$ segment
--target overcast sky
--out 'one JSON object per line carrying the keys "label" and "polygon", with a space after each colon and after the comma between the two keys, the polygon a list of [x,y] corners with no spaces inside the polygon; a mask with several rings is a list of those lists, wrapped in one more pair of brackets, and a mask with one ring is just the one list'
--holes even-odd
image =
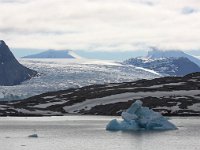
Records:
{"label": "overcast sky", "polygon": [[152,46],[164,49],[199,50],[200,48],[200,0],[0,0],[0,35],[1,39],[5,40],[10,47],[15,48],[51,49],[69,49],[73,50],[106,51],[132,51],[140,49],[144,49]]}

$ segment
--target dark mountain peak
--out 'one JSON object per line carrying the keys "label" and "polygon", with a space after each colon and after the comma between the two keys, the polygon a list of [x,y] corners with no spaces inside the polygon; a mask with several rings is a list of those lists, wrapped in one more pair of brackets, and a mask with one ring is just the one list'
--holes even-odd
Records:
{"label": "dark mountain peak", "polygon": [[5,49],[6,47],[8,50],[8,47],[4,41],[2,40],[0,40],[0,49],[1,51]]}
{"label": "dark mountain peak", "polygon": [[76,54],[76,53],[71,50],[53,50],[51,49],[37,54],[31,55],[29,55],[22,58],[64,58],[73,59],[82,58]]}
{"label": "dark mountain peak", "polygon": [[0,85],[4,85],[7,86],[19,84],[24,81],[28,79],[29,79],[37,74],[37,72],[33,70],[27,68],[20,64],[17,60],[12,53],[9,48],[3,40],[1,40],[0,43]]}
{"label": "dark mountain peak", "polygon": [[0,46],[5,45],[6,45],[4,41],[2,40],[0,40]]}
{"label": "dark mountain peak", "polygon": [[17,62],[15,61],[17,61],[12,53],[9,48],[3,40],[1,40],[0,43],[0,63],[1,63],[4,62],[2,63],[13,61]]}

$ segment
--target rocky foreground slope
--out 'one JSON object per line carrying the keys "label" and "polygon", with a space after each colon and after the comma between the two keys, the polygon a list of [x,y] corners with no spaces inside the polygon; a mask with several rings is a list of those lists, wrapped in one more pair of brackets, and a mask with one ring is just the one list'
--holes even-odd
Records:
{"label": "rocky foreground slope", "polygon": [[26,99],[21,101],[1,102],[0,105],[0,116],[33,116],[56,115],[79,114],[112,115],[120,115],[122,111],[126,109],[135,101],[139,99],[143,102],[145,106],[152,108],[153,110],[161,112],[163,115],[174,116],[200,116],[200,73],[193,73],[182,77],[170,77],[158,78],[150,80],[140,80],[133,82],[120,83],[100,85],[94,85],[76,89],[71,89],[63,91],[52,92],[43,94]]}

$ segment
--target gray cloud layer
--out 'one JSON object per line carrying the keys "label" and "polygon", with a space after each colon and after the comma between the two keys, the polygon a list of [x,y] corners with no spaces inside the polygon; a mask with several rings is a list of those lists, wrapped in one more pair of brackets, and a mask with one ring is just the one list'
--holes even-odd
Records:
{"label": "gray cloud layer", "polygon": [[115,51],[132,50],[141,49],[152,46],[164,49],[180,49],[185,50],[196,49],[200,49],[200,0],[0,0],[0,37],[5,40],[13,47],[39,48],[72,49],[99,50]]}

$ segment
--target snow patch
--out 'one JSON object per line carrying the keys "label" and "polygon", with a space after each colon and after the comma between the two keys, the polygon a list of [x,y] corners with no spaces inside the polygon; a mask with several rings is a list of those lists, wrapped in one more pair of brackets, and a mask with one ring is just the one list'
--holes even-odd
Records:
{"label": "snow patch", "polygon": [[41,98],[45,99],[51,99],[57,97],[55,96],[46,96]]}
{"label": "snow patch", "polygon": [[[185,91],[187,90],[184,90],[180,91],[165,91],[147,92],[130,92],[119,94],[108,96],[100,98],[91,99],[87,99],[84,101],[83,102],[77,103],[71,106],[67,106],[63,107],[64,110],[69,113],[79,113],[77,112],[83,109],[85,110],[89,110],[93,107],[98,105],[102,105],[115,103],[120,102],[127,102],[128,100],[139,99],[145,97],[151,96],[152,97],[164,97],[177,96],[184,95],[189,96],[193,96],[199,93],[199,90],[193,90]],[[176,107],[178,107],[177,105]],[[174,109],[175,111],[175,108]]]}
{"label": "snow patch", "polygon": [[61,101],[57,102],[51,102],[43,104],[39,104],[32,107],[36,108],[45,108],[55,105],[59,104],[63,104],[67,102],[68,101]]}
{"label": "snow patch", "polygon": [[162,75],[153,70],[152,70],[145,68],[140,67],[136,67],[136,68],[141,69],[145,71],[147,71],[151,73],[156,74],[160,76],[162,76]]}
{"label": "snow patch", "polygon": [[195,103],[197,104],[194,104],[190,106],[187,107],[188,109],[196,111],[200,111],[200,103]]}

